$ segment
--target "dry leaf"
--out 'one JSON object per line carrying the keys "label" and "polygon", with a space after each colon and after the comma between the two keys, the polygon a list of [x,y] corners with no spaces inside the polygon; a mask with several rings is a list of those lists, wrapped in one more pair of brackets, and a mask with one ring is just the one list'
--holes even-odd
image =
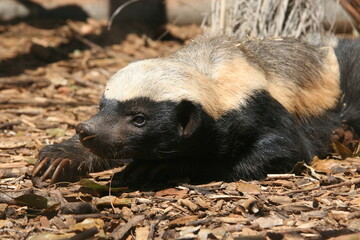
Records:
{"label": "dry leaf", "polygon": [[178,228],[179,233],[180,237],[177,239],[193,239],[197,237],[196,232],[198,232],[200,230],[201,226],[195,226],[197,227],[190,226],[188,227],[184,227]]}
{"label": "dry leaf", "polygon": [[360,233],[352,233],[354,234],[349,234],[336,237],[328,239],[331,240],[360,240]]}
{"label": "dry leaf", "polygon": [[286,196],[272,195],[274,196],[270,196],[267,198],[270,202],[281,205],[282,204],[288,204],[292,202],[292,198],[291,198],[287,196]]}
{"label": "dry leaf", "polygon": [[188,224],[186,223],[194,221],[198,219],[198,216],[194,215],[190,215],[192,216],[185,216],[177,218],[169,222],[168,225],[170,227],[182,226]]}
{"label": "dry leaf", "polygon": [[199,207],[191,201],[188,199],[180,199],[179,201],[181,205],[188,207],[191,211],[195,211],[198,210]]}
{"label": "dry leaf", "polygon": [[75,233],[45,233],[42,233],[38,234],[28,239],[31,240],[45,240],[43,239],[50,240],[58,240],[69,239],[75,235]]}
{"label": "dry leaf", "polygon": [[352,205],[360,207],[360,196],[358,197],[357,197],[351,200],[350,203]]}
{"label": "dry leaf", "polygon": [[347,157],[351,157],[352,155],[352,151],[344,145],[341,143],[337,141],[334,141],[333,143],[333,147],[336,153],[340,155],[342,159],[346,159]]}
{"label": "dry leaf", "polygon": [[311,166],[318,172],[329,173],[327,174],[333,173],[333,170],[331,169],[334,169],[338,167],[341,167],[344,162],[342,161],[337,160],[333,159],[329,159],[323,160],[318,159],[314,161],[313,162]]}
{"label": "dry leaf", "polygon": [[246,193],[253,193],[255,194],[260,193],[261,190],[259,185],[249,183],[241,181],[240,182],[236,182],[236,188],[239,192]]}
{"label": "dry leaf", "polygon": [[314,209],[313,206],[313,202],[308,202],[302,201],[304,202],[297,203],[285,204],[278,206],[282,209],[289,212],[296,211],[310,211]]}
{"label": "dry leaf", "polygon": [[260,227],[264,229],[270,228],[284,224],[283,223],[283,219],[280,218],[276,216],[271,216],[269,217],[261,217],[255,220],[254,219],[254,223],[260,224],[259,225]]}
{"label": "dry leaf", "polygon": [[98,206],[130,206],[132,200],[129,198],[120,198],[113,196],[104,196],[106,197],[99,198],[95,198],[93,199],[95,204]]}
{"label": "dry leaf", "polygon": [[71,230],[76,231],[83,231],[87,229],[89,229],[93,227],[97,227],[98,229],[102,229],[104,226],[104,221],[102,219],[98,218],[87,218],[81,222],[74,225],[71,229]]}
{"label": "dry leaf", "polygon": [[169,198],[180,199],[187,195],[188,190],[186,189],[179,190],[174,188],[169,188],[167,189],[166,189],[156,192],[155,197],[164,198]]}
{"label": "dry leaf", "polygon": [[28,142],[29,141],[24,141],[18,140],[15,138],[5,138],[7,139],[2,138],[1,140],[0,138],[0,149],[10,149],[17,148],[25,146]]}
{"label": "dry leaf", "polygon": [[148,239],[149,234],[150,232],[150,228],[149,226],[146,226],[142,227],[137,227],[135,231],[135,235],[136,239]]}

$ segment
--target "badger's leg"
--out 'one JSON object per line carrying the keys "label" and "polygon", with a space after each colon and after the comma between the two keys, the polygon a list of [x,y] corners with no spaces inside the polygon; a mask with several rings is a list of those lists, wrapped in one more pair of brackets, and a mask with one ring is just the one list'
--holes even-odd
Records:
{"label": "badger's leg", "polygon": [[[201,164],[197,159],[186,157],[181,157],[183,158],[156,160],[135,160],[128,165],[126,167],[123,171],[118,173],[114,179],[114,185],[137,186],[143,186],[147,184],[164,184],[176,181],[190,181],[194,183],[204,183],[211,180],[222,178],[218,176],[221,171],[212,171],[214,168]],[[219,167],[217,163],[217,170]]]}
{"label": "badger's leg", "polygon": [[103,170],[112,167],[113,161],[101,158],[92,153],[81,144],[77,134],[68,140],[57,144],[46,146],[40,151],[37,162],[32,173],[32,179],[34,184],[38,186],[45,185],[44,181],[47,179],[51,179],[51,183],[62,181],[75,181],[90,172]]}

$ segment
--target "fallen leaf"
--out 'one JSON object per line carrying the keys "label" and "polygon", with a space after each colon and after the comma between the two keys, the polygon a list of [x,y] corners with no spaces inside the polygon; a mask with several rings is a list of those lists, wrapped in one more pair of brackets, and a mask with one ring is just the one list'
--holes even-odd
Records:
{"label": "fallen leaf", "polygon": [[287,196],[272,195],[267,198],[268,200],[269,201],[273,203],[281,205],[282,204],[288,204],[292,202],[292,198],[291,198]]}
{"label": "fallen leaf", "polygon": [[313,202],[299,202],[301,203],[297,203],[285,204],[278,206],[282,209],[286,211],[292,212],[293,211],[310,211],[314,209],[313,206]]}
{"label": "fallen leaf", "polygon": [[18,204],[20,204],[35,208],[41,209],[45,209],[49,207],[48,202],[49,204],[48,199],[42,196],[34,194],[30,193],[32,194],[28,194],[22,195],[14,199]]}
{"label": "fallen leaf", "polygon": [[99,211],[92,203],[88,202],[68,202],[70,203],[66,203],[60,208],[60,212],[63,214],[83,214],[98,213]]}
{"label": "fallen leaf", "polygon": [[156,192],[154,197],[163,198],[169,198],[180,199],[187,195],[188,190],[186,189],[178,190],[180,189],[173,188],[169,188],[167,189],[166,189]]}
{"label": "fallen leaf", "polygon": [[149,226],[146,226],[142,227],[137,227],[135,231],[135,235],[136,239],[148,239],[149,234],[150,232],[150,228]]}
{"label": "fallen leaf", "polygon": [[[338,220],[347,220],[350,213],[351,212],[346,211],[342,211],[332,210],[329,215],[335,219]],[[360,224],[359,227],[360,229]]]}
{"label": "fallen leaf", "polygon": [[106,197],[99,198],[95,198],[93,199],[96,205],[99,206],[112,206],[110,205],[117,206],[130,206],[132,200],[129,198],[120,198],[113,196],[104,196]]}
{"label": "fallen leaf", "polygon": [[188,207],[191,211],[195,211],[198,210],[199,207],[194,203],[188,199],[180,199],[179,201],[181,205]]}
{"label": "fallen leaf", "polygon": [[169,222],[168,225],[170,227],[183,226],[187,224],[187,222],[191,222],[197,220],[198,218],[198,216],[196,215],[192,215],[188,216],[185,216],[177,218]]}
{"label": "fallen leaf", "polygon": [[298,225],[297,228],[302,229],[310,229],[315,227],[319,225],[320,223],[317,221],[312,221],[308,222]]}
{"label": "fallen leaf", "polygon": [[75,235],[75,233],[45,233],[41,233],[39,234],[38,234],[28,239],[31,240],[58,240],[69,239]]}
{"label": "fallen leaf", "polygon": [[214,217],[213,220],[216,221],[226,223],[233,224],[242,223],[246,223],[250,220],[249,219],[238,215],[233,214],[226,217]]}
{"label": "fallen leaf", "polygon": [[356,232],[360,231],[360,219],[353,219],[347,224],[347,228],[352,231]]}
{"label": "fallen leaf", "polygon": [[0,163],[0,169],[16,168],[21,168],[26,166],[28,164],[25,162],[14,162],[10,163]]}
{"label": "fallen leaf", "polygon": [[303,178],[299,180],[295,182],[295,183],[298,188],[305,189],[311,189],[319,186],[320,185],[320,181],[317,180],[312,178]]}
{"label": "fallen leaf", "polygon": [[1,229],[12,228],[14,225],[11,220],[0,220],[0,227]]}
{"label": "fallen leaf", "polygon": [[294,187],[294,183],[291,181],[279,179],[279,180],[272,181],[272,185],[277,186],[282,186],[287,188],[291,188],[290,189]]}
{"label": "fallen leaf", "polygon": [[246,193],[260,193],[261,189],[259,185],[249,183],[241,181],[237,182],[236,183],[236,188],[239,192]]}
{"label": "fallen leaf", "polygon": [[71,230],[76,231],[83,231],[87,229],[89,229],[93,227],[97,227],[98,229],[102,229],[104,226],[104,221],[102,219],[98,218],[87,218],[81,222],[74,225]]}
{"label": "fallen leaf", "polygon": [[209,209],[211,208],[210,204],[200,197],[196,197],[195,199],[194,197],[194,202],[202,208],[205,209]]}
{"label": "fallen leaf", "polygon": [[247,212],[251,214],[255,214],[259,213],[262,208],[263,208],[263,204],[257,199],[253,197],[249,197],[251,198],[246,199],[244,203],[242,205],[246,211]]}
{"label": "fallen leaf", "polygon": [[320,219],[325,217],[329,214],[327,213],[329,212],[320,210],[318,211],[314,211],[306,212],[302,213],[306,216],[310,218],[318,218]]}
{"label": "fallen leaf", "polygon": [[352,233],[354,234],[349,234],[336,237],[328,239],[331,240],[360,240],[360,233]]}
{"label": "fallen leaf", "polygon": [[6,140],[2,139],[0,139],[0,149],[10,149],[17,148],[25,146],[28,142],[29,141],[19,141],[15,139],[13,139],[7,138]]}
{"label": "fallen leaf", "polygon": [[342,167],[342,163],[344,162],[337,160],[333,159],[329,159],[323,160],[318,159],[314,161],[313,162],[311,165],[317,172],[328,173],[328,174],[333,173],[333,170],[331,169],[335,169],[339,167]]}
{"label": "fallen leaf", "polygon": [[49,128],[51,129],[46,129],[46,133],[51,137],[61,137],[65,136],[65,132],[66,133],[64,129],[58,128]]}
{"label": "fallen leaf", "polygon": [[280,218],[276,216],[271,216],[269,217],[261,217],[255,220],[254,219],[254,223],[260,224],[259,225],[260,227],[264,229],[271,228],[277,226],[283,225],[283,219]]}
{"label": "fallen leaf", "polygon": [[196,235],[194,233],[198,232],[200,230],[201,226],[202,225],[194,227],[193,226],[183,227],[177,229],[179,232],[180,238],[177,239],[191,239],[196,238]]}
{"label": "fallen leaf", "polygon": [[352,151],[347,147],[343,144],[337,141],[334,141],[332,144],[334,149],[336,153],[340,155],[342,159],[346,159],[347,157],[351,157],[352,155]]}
{"label": "fallen leaf", "polygon": [[352,205],[356,206],[360,206],[360,196],[358,197],[357,197],[351,200],[350,203]]}

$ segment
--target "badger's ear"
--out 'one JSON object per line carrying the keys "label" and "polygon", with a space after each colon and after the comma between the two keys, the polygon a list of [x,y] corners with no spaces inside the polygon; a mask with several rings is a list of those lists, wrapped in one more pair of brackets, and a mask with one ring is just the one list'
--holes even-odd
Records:
{"label": "badger's ear", "polygon": [[190,101],[184,100],[178,105],[177,110],[177,119],[179,123],[179,129],[180,135],[186,138],[190,137],[198,128],[201,124],[201,114],[200,107],[192,102]]}

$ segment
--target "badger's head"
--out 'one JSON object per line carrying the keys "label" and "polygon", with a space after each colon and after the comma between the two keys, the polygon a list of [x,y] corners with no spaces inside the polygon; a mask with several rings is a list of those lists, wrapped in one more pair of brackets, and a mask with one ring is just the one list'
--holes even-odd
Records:
{"label": "badger's head", "polygon": [[76,130],[83,145],[96,155],[107,158],[124,158],[157,159],[177,156],[196,147],[193,143],[198,136],[206,132],[204,123],[211,119],[203,110],[201,103],[202,92],[198,91],[196,86],[201,79],[194,81],[194,78],[201,78],[202,74],[195,74],[189,67],[170,63],[161,59],[151,59],[136,62],[129,65],[117,73],[109,80],[100,103],[100,109],[98,113],[88,120],[78,125]]}

